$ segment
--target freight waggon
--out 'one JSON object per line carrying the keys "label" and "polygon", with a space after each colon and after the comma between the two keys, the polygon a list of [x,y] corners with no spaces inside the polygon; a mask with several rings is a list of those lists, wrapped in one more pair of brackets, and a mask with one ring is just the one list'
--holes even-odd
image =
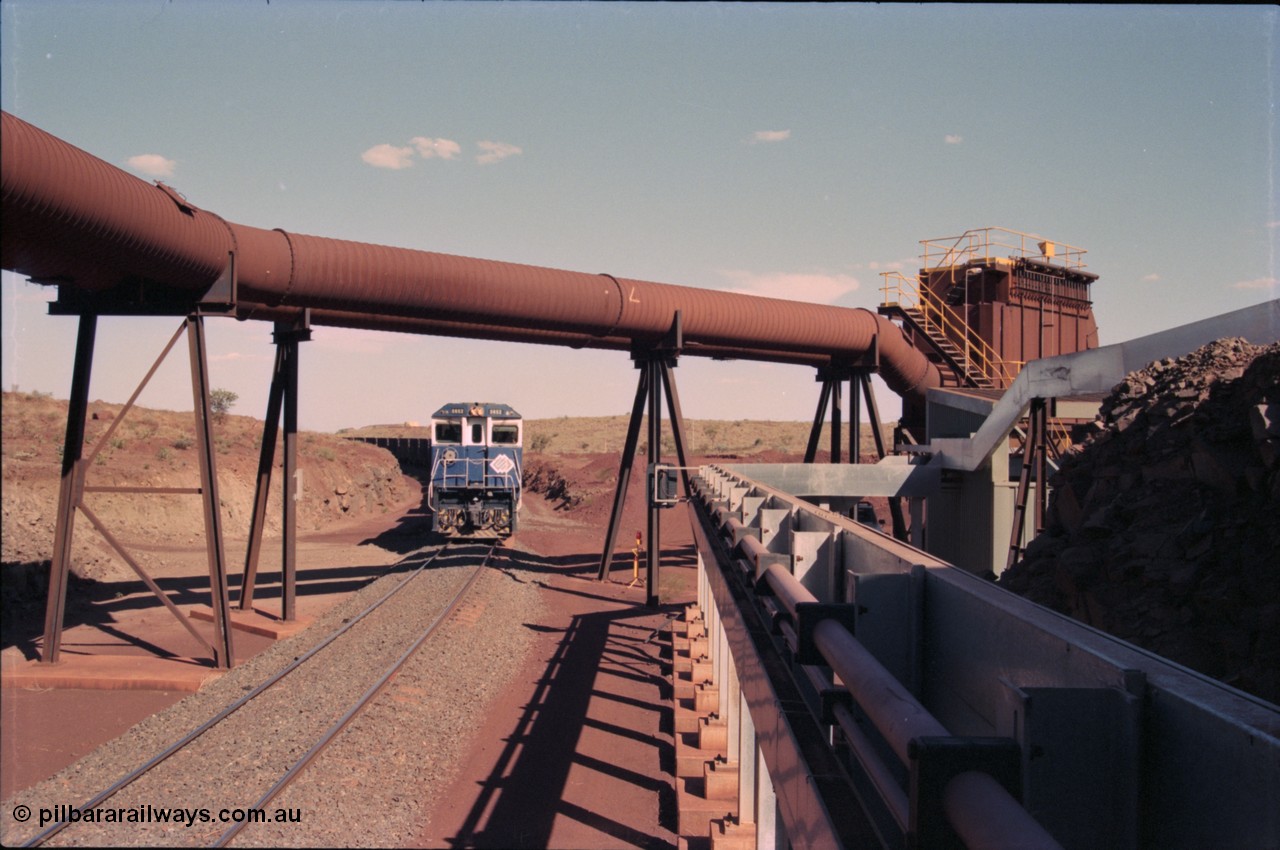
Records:
{"label": "freight waggon", "polygon": [[505,537],[515,533],[521,497],[523,424],[521,416],[505,403],[447,403],[433,414],[431,422],[430,474],[427,499],[433,516],[433,530],[448,536]]}

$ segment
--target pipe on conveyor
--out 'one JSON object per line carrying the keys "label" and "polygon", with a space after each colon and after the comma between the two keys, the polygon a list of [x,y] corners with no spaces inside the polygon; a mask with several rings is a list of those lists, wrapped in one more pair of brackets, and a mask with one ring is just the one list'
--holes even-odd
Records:
{"label": "pipe on conveyor", "polygon": [[783,604],[793,623],[798,623],[797,612],[799,604],[815,603],[819,600],[783,565],[775,563],[768,566],[764,574],[764,578],[775,597]]}
{"label": "pipe on conveyor", "polygon": [[[949,731],[839,623],[832,619],[824,619],[814,627],[814,642],[833,671],[852,694],[867,717],[903,764],[911,764],[909,749],[912,740],[923,737],[950,737]],[[944,809],[951,825],[970,849],[1023,848],[1027,850],[1060,850],[1060,845],[992,776],[974,771],[956,775],[947,785],[943,792]]]}
{"label": "pipe on conveyor", "polygon": [[5,112],[0,123],[0,266],[40,281],[91,291],[109,290],[127,281],[198,293],[215,284],[234,254],[239,298],[246,303],[330,312],[335,322],[345,314],[362,315],[365,326],[404,325],[405,320],[448,323],[457,334],[581,346],[585,337],[611,345],[657,345],[667,336],[677,312],[681,313],[685,353],[772,352],[761,359],[856,359],[877,349],[881,376],[894,392],[918,399],[941,381],[937,370],[896,325],[870,311],[805,303],[310,236],[237,224],[198,208],[167,186],[147,183]]}
{"label": "pipe on conveyor", "polygon": [[759,575],[759,566],[762,557],[771,554],[764,543],[758,538],[752,535],[748,535],[743,537],[738,545],[743,554],[751,565],[751,576]]}
{"label": "pipe on conveyor", "polygon": [[[903,765],[911,764],[910,743],[917,738],[950,737],[950,732],[839,622],[830,618],[819,621],[813,628],[813,640],[823,658]],[[1028,850],[1061,850],[1060,845],[994,777],[972,770],[955,776],[944,789],[943,802],[948,821],[969,848],[992,850],[1003,848],[1024,848]],[[784,566],[773,563],[763,574],[772,592],[795,623],[797,605],[819,601]],[[869,762],[868,775],[878,786],[887,782],[888,773],[863,738],[850,738],[860,762]],[[903,816],[901,795],[891,793],[883,795],[894,817],[901,822]]]}

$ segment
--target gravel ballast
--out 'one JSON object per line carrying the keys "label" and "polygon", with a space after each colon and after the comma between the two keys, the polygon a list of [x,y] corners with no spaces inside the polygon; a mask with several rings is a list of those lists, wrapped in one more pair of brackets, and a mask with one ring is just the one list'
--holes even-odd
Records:
{"label": "gravel ballast", "polygon": [[[446,787],[470,743],[474,720],[519,669],[533,641],[527,624],[537,622],[542,603],[536,586],[499,550],[465,603],[378,696],[286,790],[263,807],[269,817],[285,817],[290,822],[249,825],[234,841],[238,846],[392,846],[408,840],[422,825],[432,788]],[[105,802],[99,817],[126,822],[78,823],[52,839],[51,845],[102,846],[138,845],[201,846],[210,844],[232,824],[219,821],[221,810],[250,808],[393,663],[447,604],[471,572],[460,559],[438,560],[386,605],[310,661],[153,771]],[[24,804],[34,812],[60,805],[71,810],[166,748],[297,658],[407,577],[429,552],[408,557],[391,572],[330,610],[305,631],[243,663],[170,708],[151,717],[52,778],[7,800],[3,809],[3,843],[9,847],[26,841],[41,831],[37,815],[20,824],[13,815]],[[156,823],[155,809],[195,811],[196,823]]]}

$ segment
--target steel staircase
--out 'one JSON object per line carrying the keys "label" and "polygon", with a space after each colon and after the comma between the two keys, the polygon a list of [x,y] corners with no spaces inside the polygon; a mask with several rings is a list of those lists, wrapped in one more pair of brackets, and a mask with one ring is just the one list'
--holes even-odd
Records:
{"label": "steel staircase", "polygon": [[992,347],[978,336],[952,308],[932,294],[928,289],[898,272],[883,272],[885,298],[879,309],[880,314],[901,320],[903,325],[925,340],[931,348],[924,352],[961,386],[989,389],[1007,387],[1016,376],[1021,364],[1006,361],[999,357]]}

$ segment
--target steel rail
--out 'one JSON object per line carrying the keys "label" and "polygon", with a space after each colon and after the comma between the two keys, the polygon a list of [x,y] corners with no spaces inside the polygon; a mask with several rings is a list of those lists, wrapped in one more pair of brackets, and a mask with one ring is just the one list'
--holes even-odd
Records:
{"label": "steel rail", "polygon": [[[454,613],[484,572],[499,543],[495,542],[451,601],[423,631],[412,645],[394,662],[387,668],[377,682],[370,686],[351,708],[329,728],[313,746],[265,793],[251,807],[258,811],[267,805],[282,791],[310,764],[383,689],[400,671],[408,660],[416,654],[424,643],[433,636],[437,629],[450,615]],[[210,847],[223,847],[246,827],[250,825],[250,821],[244,819],[227,829]]]}
{"label": "steel rail", "polygon": [[[75,810],[76,815],[95,808],[184,748],[295,670],[331,644],[392,597],[406,587],[428,567],[448,550],[450,544],[446,543],[418,566],[413,573],[309,650],[224,709],[163,751],[121,778]],[[77,823],[79,819],[59,821],[27,841],[23,847],[39,846],[72,824]]]}

